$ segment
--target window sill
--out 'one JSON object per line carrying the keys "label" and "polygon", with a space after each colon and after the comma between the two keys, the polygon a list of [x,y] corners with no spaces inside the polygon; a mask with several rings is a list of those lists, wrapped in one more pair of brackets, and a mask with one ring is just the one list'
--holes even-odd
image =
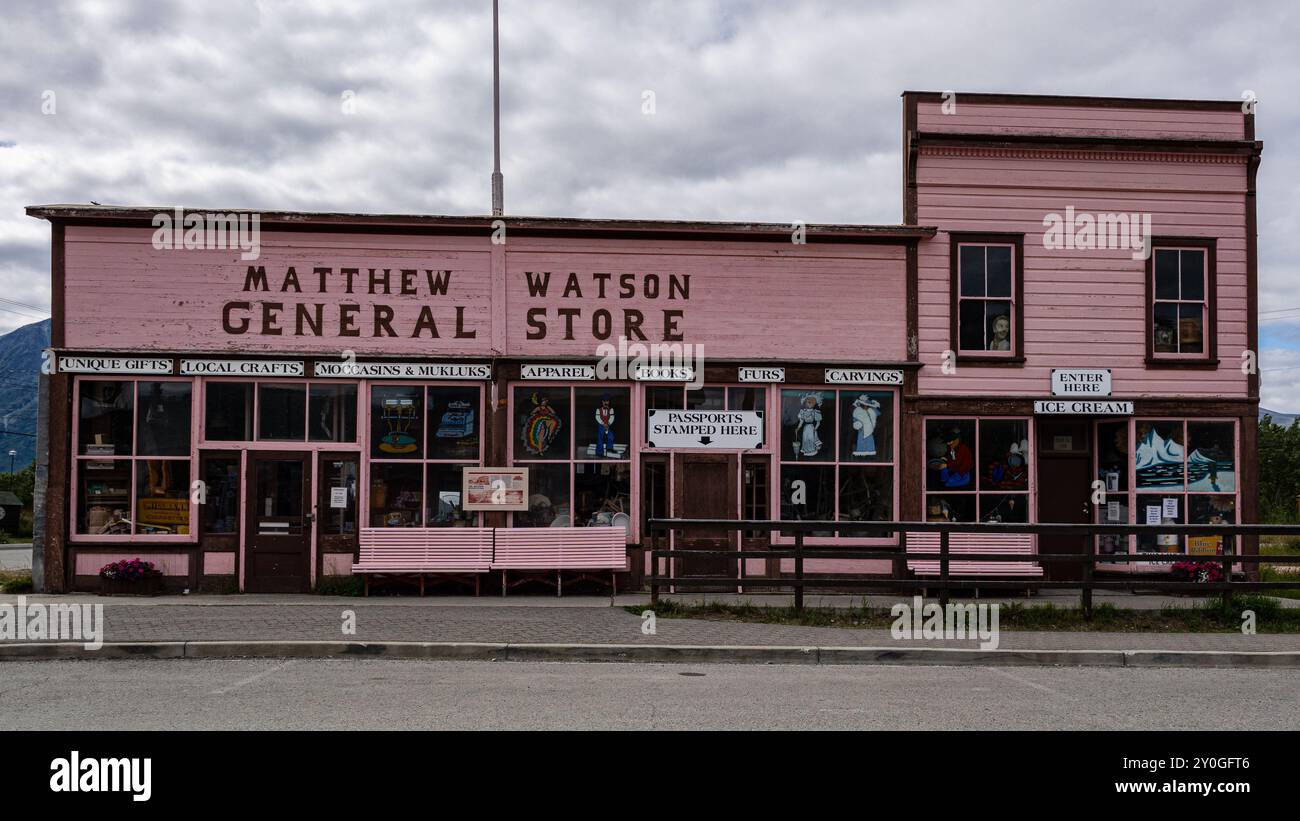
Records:
{"label": "window sill", "polygon": [[1220,363],[1220,359],[1167,359],[1155,357],[1146,357],[1145,364],[1148,369],[1217,369]]}
{"label": "window sill", "polygon": [[957,364],[971,364],[1022,367],[1026,361],[1025,356],[995,356],[972,354],[964,354],[958,353],[956,359]]}

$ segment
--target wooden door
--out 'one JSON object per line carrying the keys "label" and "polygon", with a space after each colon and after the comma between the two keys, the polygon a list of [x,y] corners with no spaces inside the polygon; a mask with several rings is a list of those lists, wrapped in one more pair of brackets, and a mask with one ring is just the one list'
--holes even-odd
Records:
{"label": "wooden door", "polygon": [[[1040,419],[1038,423],[1039,431],[1037,474],[1037,522],[1085,524],[1092,521],[1090,505],[1092,475],[1089,424],[1077,420],[1047,421]],[[1066,553],[1084,555],[1091,541],[1086,535],[1039,535],[1038,550],[1042,553]],[[1078,581],[1082,579],[1082,564],[1065,562],[1044,563],[1046,579],[1057,581]]]}
{"label": "wooden door", "polygon": [[247,543],[246,548],[247,573],[244,586],[248,592],[308,592],[310,585],[309,563],[312,529],[309,455],[301,453],[253,452],[249,454]]}
{"label": "wooden door", "polygon": [[[674,509],[678,518],[691,519],[736,519],[738,506],[737,489],[737,454],[682,453],[677,455],[674,479]],[[683,531],[674,549],[686,552],[693,550],[735,550],[736,531],[721,529]],[[682,559],[676,562],[676,574],[680,576],[738,576],[736,560],[718,556],[702,556]],[[730,589],[726,586],[714,588],[691,587],[690,590]]]}

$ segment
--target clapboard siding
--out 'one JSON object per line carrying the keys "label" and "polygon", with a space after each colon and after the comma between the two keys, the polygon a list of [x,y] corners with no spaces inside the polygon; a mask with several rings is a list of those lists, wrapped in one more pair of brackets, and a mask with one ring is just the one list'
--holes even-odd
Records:
{"label": "clapboard siding", "polygon": [[[1248,382],[1239,365],[1247,342],[1246,160],[1224,156],[1008,149],[1002,157],[994,150],[923,146],[917,161],[917,222],[941,229],[934,239],[920,244],[918,263],[918,308],[921,393],[934,395],[1047,396],[1052,367],[1111,367],[1115,396],[1247,396]],[[1218,369],[1152,369],[1145,364],[1146,312],[1145,261],[1133,259],[1129,249],[1067,250],[1044,248],[1044,219],[1049,213],[1064,214],[1071,205],[1077,213],[1150,213],[1153,235],[1216,238]],[[1024,232],[1024,365],[1019,367],[959,363],[955,373],[942,373],[943,353],[951,348],[949,232],[962,232]],[[952,126],[985,131],[990,116],[999,121],[1003,132],[1037,133],[1025,120],[1043,120],[1040,130],[1056,127],[1076,114],[1087,114],[1087,129],[1141,136],[1240,138],[1242,117],[1213,112],[1070,109],[1059,116],[1039,105],[1012,117],[1006,106],[958,106],[965,118]],[[930,130],[940,129],[931,117]]]}
{"label": "clapboard siding", "polygon": [[1216,139],[1243,139],[1244,121],[1240,113],[1229,111],[1090,106],[993,104],[964,101],[958,93],[952,113],[944,115],[941,103],[922,101],[917,104],[917,128],[923,132],[1057,135],[1064,136],[1103,136],[1149,138]]}

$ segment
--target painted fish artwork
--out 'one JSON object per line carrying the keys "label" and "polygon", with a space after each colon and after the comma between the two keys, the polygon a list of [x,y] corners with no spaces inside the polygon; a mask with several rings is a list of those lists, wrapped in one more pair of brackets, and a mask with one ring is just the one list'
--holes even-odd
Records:
{"label": "painted fish artwork", "polygon": [[539,398],[533,393],[532,400],[534,407],[525,421],[523,432],[523,440],[526,451],[532,455],[541,456],[545,454],[555,439],[561,427],[561,420],[552,407],[548,398]]}
{"label": "painted fish artwork", "polygon": [[1165,488],[1182,487],[1184,481],[1183,446],[1171,438],[1163,438],[1155,427],[1151,427],[1139,443],[1135,455],[1137,488]]}

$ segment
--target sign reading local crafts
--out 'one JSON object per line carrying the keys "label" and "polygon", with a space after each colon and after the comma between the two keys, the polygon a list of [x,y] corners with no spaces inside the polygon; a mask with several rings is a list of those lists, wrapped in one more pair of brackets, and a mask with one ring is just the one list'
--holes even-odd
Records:
{"label": "sign reading local crafts", "polygon": [[57,367],[59,371],[68,373],[117,374],[170,374],[172,370],[172,360],[163,358],[97,357],[75,356],[63,356],[58,359]]}
{"label": "sign reading local crafts", "polygon": [[595,366],[591,365],[571,364],[544,364],[526,363],[521,366],[520,377],[525,380],[561,380],[565,381],[576,380],[589,381],[595,379]]}
{"label": "sign reading local crafts", "polygon": [[647,411],[647,443],[651,448],[702,448],[724,450],[762,448],[764,440],[764,417],[762,411],[703,411],[652,409]]}
{"label": "sign reading local crafts", "polygon": [[1132,401],[1043,400],[1034,401],[1034,413],[1041,415],[1130,415],[1134,413]]}
{"label": "sign reading local crafts", "polygon": [[1090,396],[1099,397],[1110,396],[1112,388],[1111,369],[1053,369],[1051,373],[1051,391],[1053,396]]}
{"label": "sign reading local crafts", "polygon": [[491,378],[492,369],[490,364],[476,363],[435,363],[326,361],[314,363],[314,377],[332,377],[383,379],[458,380],[478,380]]}
{"label": "sign reading local crafts", "polygon": [[528,468],[483,468],[467,467],[462,470],[463,511],[525,511],[529,509]]}
{"label": "sign reading local crafts", "polygon": [[302,377],[305,372],[304,363],[300,361],[234,360],[200,359],[186,359],[181,361],[180,375],[197,375],[274,376]]}
{"label": "sign reading local crafts", "polygon": [[847,368],[830,368],[825,370],[825,384],[871,385],[878,384],[891,385],[902,385],[904,381],[903,371],[897,370],[855,369]]}
{"label": "sign reading local crafts", "polygon": [[774,383],[785,383],[785,367],[739,367],[738,372],[738,381],[744,383],[751,382]]}

